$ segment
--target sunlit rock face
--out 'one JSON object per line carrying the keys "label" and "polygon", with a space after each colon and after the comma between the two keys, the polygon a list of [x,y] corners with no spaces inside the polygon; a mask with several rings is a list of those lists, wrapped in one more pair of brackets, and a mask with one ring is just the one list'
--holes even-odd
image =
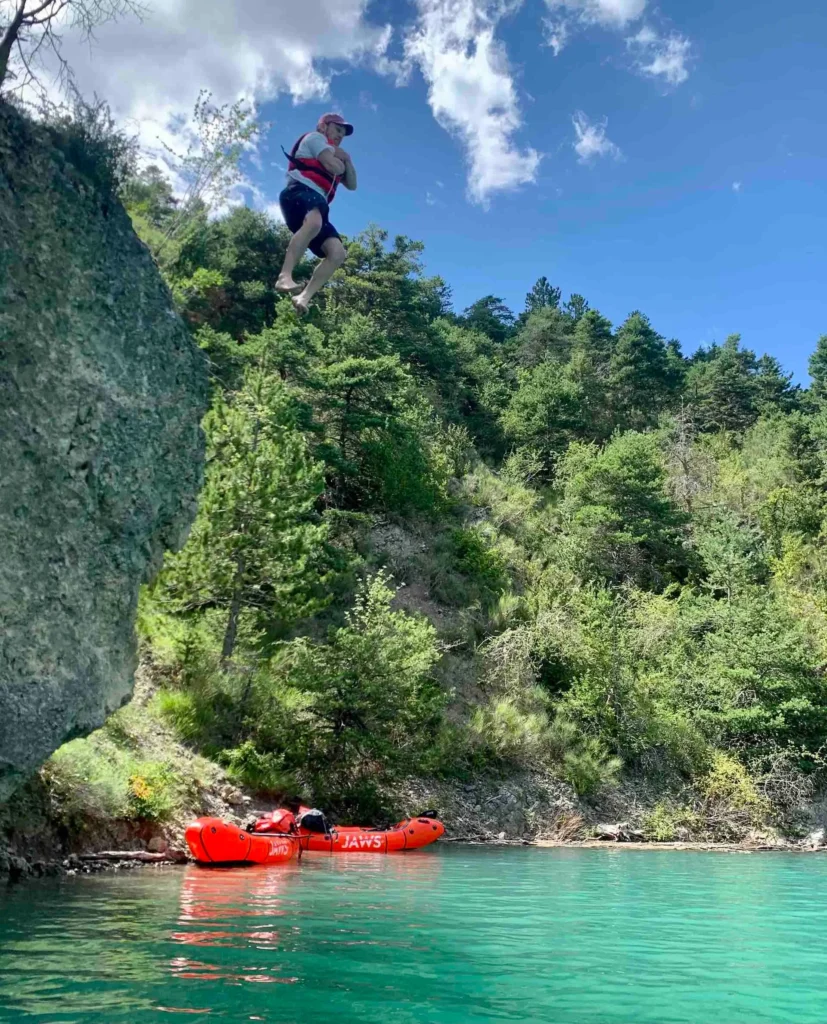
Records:
{"label": "sunlit rock face", "polygon": [[0,102],[0,802],[63,741],[96,728],[131,694],[137,652],[133,629],[139,585],[158,570],[165,550],[181,546],[194,515],[203,466],[203,440],[200,428],[207,392],[205,361],[172,307],[170,296],[145,246],[137,239],[125,210],[84,163],[83,155]]}

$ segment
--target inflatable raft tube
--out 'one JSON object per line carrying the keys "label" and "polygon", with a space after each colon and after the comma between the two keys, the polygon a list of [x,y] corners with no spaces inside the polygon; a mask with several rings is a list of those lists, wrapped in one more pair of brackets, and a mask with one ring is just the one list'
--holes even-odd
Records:
{"label": "inflatable raft tube", "polygon": [[288,862],[299,852],[299,841],[295,836],[274,834],[262,835],[250,833],[220,819],[206,817],[197,819],[187,827],[185,834],[186,842],[195,860],[202,865],[224,866],[246,864],[274,864]]}
{"label": "inflatable raft tube", "polygon": [[341,853],[364,853],[383,854],[418,849],[433,843],[445,833],[445,826],[434,818],[416,818],[403,820],[391,829],[381,830],[359,827],[333,827],[328,835],[298,830],[302,849],[314,852]]}

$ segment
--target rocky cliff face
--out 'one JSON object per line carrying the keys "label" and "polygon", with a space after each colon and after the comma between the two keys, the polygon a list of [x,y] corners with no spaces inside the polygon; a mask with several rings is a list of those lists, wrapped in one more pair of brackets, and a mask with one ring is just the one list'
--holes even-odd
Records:
{"label": "rocky cliff face", "polygon": [[73,151],[0,102],[0,802],[63,741],[98,727],[131,694],[135,664],[134,618],[139,584],[157,572],[165,549],[179,548],[192,521],[202,473],[203,445],[199,423],[206,403],[206,372],[202,356],[172,308],[169,294],[120,203],[92,180]]}

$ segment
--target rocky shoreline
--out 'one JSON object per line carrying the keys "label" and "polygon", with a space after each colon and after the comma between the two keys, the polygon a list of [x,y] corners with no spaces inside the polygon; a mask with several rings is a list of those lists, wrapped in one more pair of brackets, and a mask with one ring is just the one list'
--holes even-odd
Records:
{"label": "rocky shoreline", "polygon": [[[568,839],[510,838],[503,834],[488,838],[470,835],[443,837],[441,843],[478,846],[523,847],[576,850],[589,849],[643,851],[707,852],[748,854],[773,852],[802,854],[827,853],[824,830],[819,830],[802,840],[777,839],[772,842],[749,840],[737,842],[673,841],[656,842],[638,838],[610,838],[611,832],[619,826],[605,826],[603,832],[606,838]],[[12,883],[24,880],[131,870],[142,867],[160,868],[194,863],[186,852],[177,846],[156,851],[138,850],[88,852],[54,860],[33,860],[0,850],[0,879],[4,876]]]}
{"label": "rocky shoreline", "polygon": [[[773,843],[725,843],[684,841],[667,842],[596,840],[561,840],[453,837],[445,837],[441,843],[472,846],[525,847],[576,850],[591,849],[632,851],[689,852],[709,852],[746,854],[765,853],[810,854],[827,853],[827,845],[807,845],[802,842],[788,841]],[[120,872],[150,867],[154,869],[176,867],[194,863],[183,851],[176,850],[162,855],[145,854],[141,851],[106,851],[81,855],[73,854],[61,860],[45,861],[31,861],[24,857],[13,855],[0,856],[0,879],[5,877],[10,884],[27,880],[95,874],[103,872]]]}
{"label": "rocky shoreline", "polygon": [[[390,804],[400,810],[400,817],[427,807],[437,808],[449,831],[441,842],[574,849],[641,850],[749,853],[764,852],[806,853],[827,851],[826,806],[819,803],[802,809],[795,832],[745,825],[738,830],[718,831],[704,823],[695,835],[676,828],[673,835],[656,840],[646,828],[646,811],[660,796],[631,781],[591,803],[579,800],[568,785],[537,772],[519,775],[479,777],[472,782],[444,781],[410,778],[387,797]],[[15,808],[7,807],[7,817],[0,816],[0,881],[129,870],[142,866],[160,867],[188,862],[183,830],[192,818],[206,814],[226,819],[241,827],[272,807],[228,782],[220,771],[212,785],[170,822],[87,820],[69,832],[55,819],[46,793],[34,786],[21,795]]]}
{"label": "rocky shoreline", "polygon": [[189,863],[189,857],[181,851],[161,856],[141,855],[144,851],[105,851],[100,853],[74,854],[60,860],[33,860],[17,855],[0,854],[0,882],[5,877],[9,884],[31,879],[53,878],[63,876],[70,877],[83,874],[89,875],[107,871],[115,872],[145,867],[167,867]]}

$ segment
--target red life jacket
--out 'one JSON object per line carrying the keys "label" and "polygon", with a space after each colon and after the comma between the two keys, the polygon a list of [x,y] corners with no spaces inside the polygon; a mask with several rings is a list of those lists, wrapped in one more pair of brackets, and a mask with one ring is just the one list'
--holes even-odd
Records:
{"label": "red life jacket", "polygon": [[294,815],[288,809],[280,808],[267,814],[256,822],[253,830],[255,833],[272,832],[283,834],[288,834],[294,832],[296,824]]}
{"label": "red life jacket", "polygon": [[288,171],[299,170],[304,177],[323,190],[326,194],[327,203],[331,203],[335,197],[336,190],[341,179],[337,176],[331,174],[318,159],[300,158],[296,156],[299,147],[306,136],[312,133],[305,133],[297,141],[288,155],[282,146],[282,151],[288,160]]}

